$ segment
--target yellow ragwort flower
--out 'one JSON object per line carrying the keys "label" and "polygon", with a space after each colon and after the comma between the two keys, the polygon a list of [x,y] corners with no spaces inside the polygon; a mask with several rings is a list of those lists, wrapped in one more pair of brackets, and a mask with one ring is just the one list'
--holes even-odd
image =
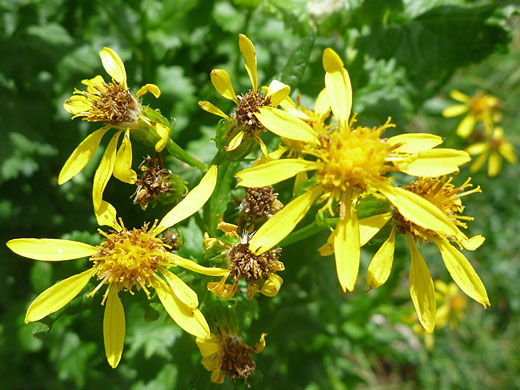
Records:
{"label": "yellow ragwort flower", "polygon": [[[156,133],[159,139],[155,145],[155,150],[159,152],[163,150],[169,138],[170,128],[164,124],[153,121],[144,114],[144,110],[139,101],[142,96],[150,91],[157,99],[161,92],[155,84],[147,84],[140,88],[134,96],[128,89],[126,71],[122,61],[115,51],[106,47],[99,52],[105,71],[113,78],[110,83],[105,82],[101,75],[81,82],[88,87],[86,91],[75,89],[74,94],[64,104],[64,108],[73,115],[73,119],[79,117],[90,122],[104,122],[105,126],[97,130],[84,139],[67,160],[59,174],[58,183],[62,185],[83,170],[93,157],[104,135],[112,128],[117,130],[110,140],[94,177],[93,190],[93,203],[96,211],[100,208],[104,190],[109,180],[112,175],[123,182],[133,184],[136,178],[136,172],[132,170],[132,148],[130,138],[130,132],[135,129],[145,128]],[[124,131],[123,139],[118,150],[118,141]]]}
{"label": "yellow ragwort flower", "polygon": [[502,167],[502,157],[512,164],[516,163],[517,159],[515,154],[513,145],[505,138],[503,129],[500,127],[495,127],[485,141],[476,143],[469,146],[466,150],[468,152],[472,155],[479,155],[470,167],[470,172],[475,172],[479,170],[489,158],[488,165],[488,176],[491,177],[497,176],[500,172]]}
{"label": "yellow ragwort flower", "polygon": [[353,127],[349,119],[352,102],[352,93],[349,76],[339,56],[331,48],[324,50],[323,59],[325,71],[325,83],[327,98],[337,123],[336,127],[325,134],[319,134],[306,122],[289,114],[279,115],[283,111],[273,108],[268,110],[279,119],[271,123],[261,122],[269,129],[280,127],[311,136],[302,154],[311,156],[312,160],[288,158],[271,161],[240,172],[236,175],[240,180],[239,185],[247,187],[261,187],[274,184],[294,176],[301,172],[315,171],[315,179],[303,195],[298,196],[262,226],[251,239],[250,248],[253,253],[262,254],[273,247],[291,232],[306,214],[315,201],[324,202],[322,209],[334,216],[334,210],[339,204],[339,221],[329,240],[333,243],[338,277],[343,290],[353,291],[358,272],[360,257],[360,233],[356,213],[356,202],[367,194],[379,193],[388,199],[402,214],[422,227],[457,236],[461,234],[453,223],[435,206],[419,196],[393,185],[391,179],[384,175],[388,172],[399,171],[418,176],[436,176],[458,171],[458,166],[470,160],[467,152],[448,149],[433,149],[443,141],[440,137],[429,134],[405,134],[385,139],[381,138],[382,131],[391,126],[388,122],[380,128]]}
{"label": "yellow ragwort flower", "polygon": [[211,382],[222,384],[226,375],[229,379],[242,378],[247,382],[247,377],[255,372],[256,364],[251,357],[252,353],[261,353],[265,347],[265,339],[266,333],[262,334],[259,342],[253,348],[243,342],[241,337],[228,331],[222,332],[221,330],[216,334],[212,334],[206,338],[197,337],[196,342],[200,350],[202,357],[202,364],[208,371],[212,371],[211,376]]}
{"label": "yellow ragwort flower", "polygon": [[[230,117],[208,101],[200,101],[199,105],[203,110],[221,117],[233,124],[231,132],[232,138],[226,147],[227,152],[237,149],[245,137],[253,138],[258,142],[264,155],[269,154],[266,147],[259,135],[266,130],[265,121],[276,121],[276,117],[271,114],[270,108],[278,106],[290,94],[290,87],[274,79],[265,91],[258,88],[257,63],[255,49],[251,41],[245,35],[239,34],[239,47],[245,62],[245,67],[251,80],[252,88],[249,92],[237,96],[235,92],[228,73],[221,69],[213,69],[210,75],[212,83],[219,94],[225,98],[233,101],[237,106]],[[305,134],[293,133],[288,129],[276,128],[276,130],[268,129],[280,136],[303,141],[309,141]],[[264,120],[259,119],[259,115],[266,116]]]}
{"label": "yellow ragwort flower", "polygon": [[[432,242],[438,247],[445,265],[455,283],[470,297],[480,303],[485,307],[490,304],[484,285],[467,258],[449,242],[454,242],[462,249],[475,250],[483,243],[484,239],[480,234],[469,239],[457,229],[455,234],[422,225],[402,213],[400,209],[395,208],[393,212],[374,216],[359,221],[363,235],[361,242],[365,243],[379,231],[387,222],[391,221],[391,231],[387,239],[373,257],[367,272],[367,284],[373,288],[377,288],[386,282],[390,273],[393,261],[395,245],[395,235],[397,230],[406,235],[411,256],[411,263],[409,275],[410,294],[420,322],[427,332],[433,332],[436,322],[436,305],[434,284],[427,265],[415,243]],[[462,186],[456,187],[451,183],[451,179],[425,178],[420,178],[410,183],[404,190],[422,198],[430,203],[455,225],[466,228],[465,222],[474,218],[460,215],[464,208],[461,202],[462,196],[481,191],[479,187],[469,190],[465,190],[471,186],[469,178]]]}
{"label": "yellow ragwort flower", "polygon": [[[217,228],[224,232],[226,236],[235,239],[235,242],[231,244],[215,238],[210,238],[206,232],[204,238],[205,248],[206,252],[213,248],[219,248],[221,251],[220,255],[225,258],[227,265],[227,271],[219,282],[208,282],[207,286],[209,290],[216,294],[225,298],[232,298],[235,294],[238,288],[239,280],[245,280],[248,286],[247,293],[247,299],[252,299],[258,291],[265,296],[273,297],[277,295],[284,280],[275,272],[284,270],[284,264],[278,260],[281,252],[281,248],[275,248],[258,255],[251,252],[249,248],[249,243],[253,235],[244,230],[240,237],[237,226],[229,223],[223,222],[218,215],[219,221]],[[229,277],[232,281],[232,284],[225,283]]]}
{"label": "yellow ragwort flower", "polygon": [[227,270],[203,267],[196,263],[169,252],[170,247],[158,235],[198,211],[209,198],[215,186],[217,177],[217,167],[213,166],[194,189],[157,224],[157,219],[149,230],[147,223],[140,229],[126,229],[121,219],[117,222],[115,210],[105,213],[105,217],[111,220],[105,223],[114,229],[112,233],[98,232],[106,238],[100,245],[94,246],[70,240],[24,238],[11,240],[6,244],[11,250],[19,255],[36,260],[59,261],[89,257],[92,267],[87,270],[57,283],[40,294],[31,304],[26,314],[25,323],[37,321],[62,308],[82,291],[92,277],[96,276],[98,285],[87,295],[91,297],[103,286],[107,285],[102,302],[105,306],[103,329],[106,354],[109,364],[114,368],[119,364],[123,350],[125,331],[125,319],[123,306],[118,295],[120,290],[126,290],[133,294],[132,289],[143,290],[150,299],[149,288],[154,289],[166,310],[174,321],[187,332],[198,337],[208,337],[210,332],[207,322],[198,308],[197,294],[169,269],[178,266],[203,274],[217,276],[223,275]]}
{"label": "yellow ragwort flower", "polygon": [[472,133],[475,126],[479,121],[484,123],[488,127],[500,120],[501,116],[499,111],[502,106],[502,102],[497,98],[487,93],[479,92],[472,97],[470,97],[460,91],[454,90],[449,94],[453,99],[463,103],[454,105],[444,109],[442,115],[448,118],[458,116],[467,113],[457,127],[457,135],[466,138]]}

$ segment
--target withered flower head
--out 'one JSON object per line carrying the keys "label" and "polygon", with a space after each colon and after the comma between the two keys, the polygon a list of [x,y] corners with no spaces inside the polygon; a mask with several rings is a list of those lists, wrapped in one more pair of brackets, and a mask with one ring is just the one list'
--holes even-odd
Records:
{"label": "withered flower head", "polygon": [[252,187],[246,188],[246,193],[239,207],[241,211],[245,216],[247,220],[252,221],[262,218],[269,218],[277,212],[283,207],[282,203],[277,198],[277,194],[273,192],[273,186],[267,186],[265,187]]}

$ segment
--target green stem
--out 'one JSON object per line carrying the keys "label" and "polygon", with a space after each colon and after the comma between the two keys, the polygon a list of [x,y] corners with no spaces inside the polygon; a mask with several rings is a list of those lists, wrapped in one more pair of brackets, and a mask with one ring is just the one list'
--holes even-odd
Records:
{"label": "green stem", "polygon": [[325,220],[327,223],[315,221],[305,227],[293,232],[280,243],[279,246],[282,247],[293,244],[308,238],[318,233],[331,227],[335,227],[339,218],[326,218]]}
{"label": "green stem", "polygon": [[207,170],[207,166],[205,164],[189,154],[171,139],[170,138],[166,146],[166,149],[170,154],[193,167],[195,167],[204,172]]}

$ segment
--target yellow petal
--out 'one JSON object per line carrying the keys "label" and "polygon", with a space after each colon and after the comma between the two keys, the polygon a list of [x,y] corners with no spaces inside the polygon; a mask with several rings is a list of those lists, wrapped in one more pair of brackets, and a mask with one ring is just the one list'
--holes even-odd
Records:
{"label": "yellow petal", "polygon": [[257,354],[262,352],[265,348],[266,344],[265,340],[265,336],[267,336],[267,333],[262,333],[260,338],[259,343],[256,343],[254,348],[253,351]]}
{"label": "yellow petal", "polygon": [[312,205],[315,199],[319,196],[322,191],[321,186],[316,186],[293,200],[261,226],[251,240],[249,247],[252,252],[258,255],[263,253],[270,249],[278,243],[289,234],[306,214]]}
{"label": "yellow petal", "polygon": [[68,278],[57,283],[40,294],[31,304],[27,311],[25,319],[25,323],[37,321],[59,310],[79,294],[82,289],[86,286],[91,277],[95,274],[96,270],[92,268],[81,273]]}
{"label": "yellow petal", "polygon": [[19,238],[10,240],[6,243],[7,247],[15,253],[21,256],[36,260],[53,261],[60,261],[74,259],[91,256],[98,252],[96,247],[80,242],[67,240],[53,239]]}
{"label": "yellow petal", "polygon": [[489,155],[489,152],[484,152],[486,153],[481,154],[473,163],[470,167],[470,172],[473,173],[477,171],[483,166],[487,159]]}
{"label": "yellow petal", "polygon": [[75,116],[88,113],[91,107],[91,105],[86,97],[82,95],[74,95],[67,99],[63,105],[64,109]]}
{"label": "yellow petal", "polygon": [[116,157],[113,174],[117,179],[123,182],[130,184],[134,184],[137,177],[136,172],[131,168],[132,164],[132,146],[131,144],[129,130],[127,130],[124,135],[122,143],[117,152]]}
{"label": "yellow petal", "polygon": [[198,307],[199,303],[197,294],[181,279],[173,273],[163,268],[161,271],[165,277],[168,283],[174,291],[177,297],[183,304],[187,306],[187,310],[192,310]]}
{"label": "yellow petal", "polygon": [[58,184],[61,185],[68,181],[82,170],[90,161],[94,155],[103,137],[110,127],[104,127],[95,131],[84,139],[68,158],[60,172],[58,180]]}
{"label": "yellow petal", "polygon": [[277,80],[273,80],[270,84],[268,89],[267,96],[271,98],[270,106],[274,107],[278,105],[287,98],[290,92],[290,86],[283,83]]}
{"label": "yellow petal", "polygon": [[337,118],[339,122],[346,126],[350,113],[352,105],[352,90],[349,76],[346,70],[344,69],[342,60],[331,48],[326,48],[323,54],[323,65],[326,72],[325,79],[325,84],[327,92],[328,100],[335,117]]}
{"label": "yellow petal", "polygon": [[257,63],[255,50],[253,45],[251,41],[243,34],[239,34],[239,45],[241,53],[245,61],[245,66],[251,80],[253,91],[257,91],[258,86],[257,71]]}
{"label": "yellow petal", "polygon": [[318,247],[318,252],[319,252],[321,256],[328,256],[334,254],[334,239],[337,232],[336,233],[336,230],[331,233],[327,239],[327,242],[319,248]]}
{"label": "yellow petal", "polygon": [[215,69],[211,72],[210,76],[212,83],[217,91],[222,96],[227,99],[232,100],[236,103],[238,103],[238,101],[228,73],[224,70],[220,69]]}
{"label": "yellow petal", "polygon": [[314,112],[320,117],[322,117],[326,115],[330,110],[330,104],[329,102],[326,88],[323,88],[317,97],[314,108]]}
{"label": "yellow petal", "polygon": [[93,182],[93,191],[92,189],[94,208],[95,210],[99,209],[101,205],[104,190],[113,172],[116,158],[116,150],[118,141],[121,131],[118,131],[112,138],[107,147],[95,174]]}
{"label": "yellow petal", "polygon": [[229,274],[229,270],[219,282],[208,282],[207,285],[208,290],[224,298],[229,299],[234,296],[236,292],[238,287],[238,283],[232,284],[225,284],[226,280]]}
{"label": "yellow petal", "polygon": [[205,338],[210,335],[209,327],[203,315],[197,308],[192,311],[186,311],[184,306],[176,296],[172,288],[161,279],[157,278],[154,282],[154,287],[161,302],[172,319],[183,329],[187,332],[197,337]]}
{"label": "yellow petal", "polygon": [[216,267],[205,267],[191,260],[183,258],[177,255],[173,255],[176,265],[192,271],[201,274],[212,276],[221,276],[225,275],[229,273],[229,271],[225,269]]}
{"label": "yellow petal", "polygon": [[182,201],[169,211],[154,230],[154,233],[157,234],[189,217],[198,211],[206,202],[210,197],[215,187],[217,180],[217,166],[213,165],[204,176],[198,185],[191,190]]}
{"label": "yellow petal", "polygon": [[115,208],[108,202],[102,200],[101,204],[99,208],[95,210],[96,219],[99,226],[111,226],[114,230],[119,231],[122,229],[117,220],[117,212]]}
{"label": "yellow petal", "polygon": [[99,53],[105,70],[114,80],[126,87],[126,72],[122,61],[115,51],[105,46]]}
{"label": "yellow petal", "polygon": [[242,142],[243,138],[245,134],[243,131],[239,131],[232,139],[229,143],[225,148],[225,150],[229,152],[234,150],[238,148]]}
{"label": "yellow petal", "polygon": [[225,374],[220,368],[218,368],[211,372],[211,379],[210,379],[212,383],[222,384],[224,382]]}
{"label": "yellow petal", "polygon": [[262,187],[274,184],[294,176],[298,173],[316,169],[317,167],[316,162],[299,159],[282,159],[267,162],[239,172],[235,175],[240,181],[237,185],[247,187]]}
{"label": "yellow petal", "polygon": [[517,159],[514,150],[513,145],[508,142],[503,142],[499,147],[499,151],[505,158],[507,160],[512,164],[516,163]]}
{"label": "yellow petal", "polygon": [[386,223],[391,219],[392,215],[391,213],[382,214],[376,215],[359,220],[360,240],[360,245],[363,246],[373,237],[377,234]]}
{"label": "yellow petal", "polygon": [[201,108],[205,111],[210,113],[221,117],[227,120],[229,119],[229,116],[227,115],[217,107],[210,102],[206,101],[199,101],[198,103]]}
{"label": "yellow petal", "polygon": [[470,114],[468,114],[459,124],[457,128],[457,135],[464,138],[468,137],[472,132],[474,128],[476,122],[474,117]]}
{"label": "yellow petal", "polygon": [[156,123],[154,127],[155,131],[159,135],[160,139],[156,142],[155,147],[155,151],[159,153],[165,148],[170,137],[170,132],[171,130],[169,126],[164,125],[160,123]]}
{"label": "yellow petal", "polygon": [[455,100],[462,102],[467,103],[471,101],[471,98],[465,94],[457,90],[454,90],[450,92],[450,96]]}
{"label": "yellow petal", "polygon": [[389,277],[392,266],[395,248],[395,234],[396,228],[393,227],[388,238],[374,256],[368,268],[367,275],[367,284],[372,288],[377,288],[384,284]]}
{"label": "yellow petal", "polygon": [[434,285],[428,268],[422,256],[416,246],[413,238],[410,234],[406,234],[411,254],[411,263],[409,276],[410,292],[411,297],[420,322],[427,332],[432,333],[435,327],[436,313],[436,305]]}
{"label": "yellow petal", "polygon": [[470,263],[463,254],[453,247],[446,239],[442,238],[434,241],[440,251],[446,267],[452,278],[459,287],[463,291],[470,297],[480,303],[485,307],[490,305],[486,290],[481,280]]}
{"label": "yellow petal", "polygon": [[393,150],[394,152],[401,153],[408,153],[413,154],[424,150],[428,150],[433,148],[443,142],[442,137],[436,135],[425,133],[409,133],[407,134],[403,134],[388,138],[387,143],[392,146],[397,145],[402,145]]}
{"label": "yellow petal", "polygon": [[413,176],[430,177],[440,176],[458,172],[459,170],[459,166],[469,162],[471,158],[468,152],[460,150],[452,149],[437,148],[418,152],[416,156],[409,162],[401,164],[402,163],[397,163],[401,171]]}
{"label": "yellow petal", "polygon": [[488,167],[488,176],[490,177],[494,177],[496,176],[500,173],[502,165],[502,160],[499,153],[495,152],[491,152],[489,156]]}
{"label": "yellow petal", "polygon": [[485,142],[479,142],[481,143],[476,143],[466,148],[466,151],[472,155],[477,155],[483,153],[489,149],[489,147],[487,143]]}
{"label": "yellow petal", "polygon": [[103,77],[100,75],[98,75],[91,79],[85,79],[81,81],[81,83],[87,86],[87,92],[88,92],[95,95],[99,95],[101,91],[106,91],[105,81]]}
{"label": "yellow petal", "polygon": [[462,239],[466,238],[458,229],[452,221],[437,207],[420,196],[401,188],[396,187],[389,183],[382,183],[378,188],[406,219],[417,224],[422,227]]}
{"label": "yellow petal", "polygon": [[462,114],[468,111],[468,106],[465,104],[458,104],[460,105],[455,105],[448,107],[447,108],[443,110],[442,115],[447,118],[454,117]]}
{"label": "yellow petal", "polygon": [[335,230],[334,243],[334,247],[337,275],[343,291],[353,291],[359,270],[360,258],[360,246],[359,227],[355,209],[353,204],[349,201],[350,205],[345,205],[346,212],[344,217],[340,217]]}
{"label": "yellow petal", "polygon": [[461,242],[464,248],[468,250],[473,251],[477,249],[484,243],[485,239],[486,238],[480,235],[477,235],[469,239]]}
{"label": "yellow petal", "polygon": [[282,110],[272,107],[259,107],[259,113],[255,113],[255,115],[262,125],[275,134],[288,139],[299,141],[312,143],[317,145],[319,141],[316,132],[305,122]]}
{"label": "yellow petal", "polygon": [[270,297],[273,297],[277,295],[283,283],[283,279],[279,276],[277,274],[271,273],[268,278],[265,282],[260,291],[263,295]]}
{"label": "yellow petal", "polygon": [[219,341],[219,336],[212,334],[206,338],[196,338],[196,343],[200,351],[202,357],[208,357],[217,354],[221,349]]}
{"label": "yellow petal", "polygon": [[147,93],[151,93],[153,94],[155,98],[159,98],[161,94],[161,92],[158,86],[154,84],[146,84],[140,88],[137,92],[136,94],[136,98],[138,99]]}
{"label": "yellow petal", "polygon": [[124,344],[126,326],[125,323],[125,315],[122,303],[118,295],[118,289],[114,286],[110,286],[104,314],[103,327],[104,342],[106,355],[108,362],[112,368],[116,368],[120,361],[122,355]]}

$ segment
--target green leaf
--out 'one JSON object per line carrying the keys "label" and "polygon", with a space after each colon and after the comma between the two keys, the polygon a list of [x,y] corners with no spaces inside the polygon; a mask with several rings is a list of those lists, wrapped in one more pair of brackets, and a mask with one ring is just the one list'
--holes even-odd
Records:
{"label": "green leaf", "polygon": [[422,90],[430,82],[436,79],[436,86],[431,89],[436,90],[442,81],[449,77],[457,68],[481,61],[494,52],[504,47],[509,42],[510,38],[506,30],[489,22],[497,6],[489,4],[480,7],[468,8],[453,6],[441,6],[430,10],[409,21],[397,24],[374,27],[369,34],[362,37],[358,40],[358,48],[377,59],[386,59],[395,58],[397,65],[402,66],[406,69],[408,76],[418,89]]}
{"label": "green leaf", "polygon": [[291,88],[297,87],[310,60],[310,56],[315,43],[316,35],[315,31],[311,30],[308,35],[304,38],[298,46],[293,52],[283,69],[280,76],[280,81],[291,86]]}

